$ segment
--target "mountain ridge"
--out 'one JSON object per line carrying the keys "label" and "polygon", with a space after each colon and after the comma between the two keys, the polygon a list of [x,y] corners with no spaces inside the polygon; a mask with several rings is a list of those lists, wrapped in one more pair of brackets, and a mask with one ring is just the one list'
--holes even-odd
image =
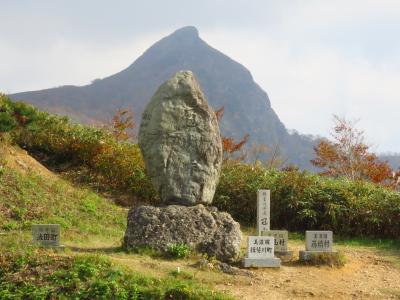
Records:
{"label": "mountain ridge", "polygon": [[144,108],[158,87],[166,80],[181,70],[191,70],[198,79],[205,95],[210,104],[214,109],[225,107],[225,113],[221,123],[221,131],[226,136],[231,136],[237,139],[248,133],[250,137],[249,145],[254,142],[272,147],[279,145],[283,156],[293,163],[307,169],[313,168],[309,162],[313,154],[313,140],[299,134],[290,134],[273,109],[267,93],[255,82],[250,72],[242,65],[211,46],[201,39],[197,28],[190,26],[186,26],[159,40],[149,48],[128,67],[112,75],[83,86],[64,86],[56,88],[12,94],[10,97],[28,102],[50,112],[68,115],[74,120],[86,123],[92,123],[109,119],[118,108],[132,107],[136,114],[136,118],[139,123]]}

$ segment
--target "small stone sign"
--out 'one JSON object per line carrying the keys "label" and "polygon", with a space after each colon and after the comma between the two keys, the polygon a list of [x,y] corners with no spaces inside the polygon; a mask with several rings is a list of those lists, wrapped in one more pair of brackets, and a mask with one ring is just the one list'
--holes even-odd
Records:
{"label": "small stone sign", "polygon": [[257,199],[257,233],[260,237],[262,231],[269,231],[270,229],[270,190],[258,190]]}
{"label": "small stone sign", "polygon": [[284,230],[271,230],[267,231],[262,231],[261,234],[263,236],[270,236],[274,237],[274,248],[275,252],[284,252],[288,251],[288,231]]}
{"label": "small stone sign", "polygon": [[31,226],[32,233],[33,243],[40,246],[51,247],[60,247],[60,225],[58,224],[36,224]]}
{"label": "small stone sign", "polygon": [[306,251],[315,251],[332,252],[333,239],[333,235],[332,231],[306,231]]}
{"label": "small stone sign", "polygon": [[274,239],[273,237],[261,236],[249,236],[248,239],[248,257],[251,258],[269,258],[274,257]]}
{"label": "small stone sign", "polygon": [[299,251],[299,259],[302,261],[307,261],[311,260],[313,256],[321,254],[328,255],[334,257],[338,255],[338,252],[332,250],[333,246],[333,235],[332,231],[306,231],[306,249]]}
{"label": "small stone sign", "polygon": [[293,259],[293,251],[289,250],[288,249],[288,231],[284,230],[271,230],[269,231],[262,231],[261,235],[264,236],[270,236],[274,237],[274,252],[275,256],[280,258],[283,262],[287,262]]}
{"label": "small stone sign", "polygon": [[244,267],[280,267],[281,261],[279,258],[274,257],[274,237],[266,236],[248,236],[248,253],[247,257],[243,260]]}

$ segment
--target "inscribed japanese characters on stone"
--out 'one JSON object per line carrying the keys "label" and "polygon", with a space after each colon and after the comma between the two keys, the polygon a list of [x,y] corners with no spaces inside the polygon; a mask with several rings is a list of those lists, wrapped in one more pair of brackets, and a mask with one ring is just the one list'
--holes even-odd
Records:
{"label": "inscribed japanese characters on stone", "polygon": [[288,251],[288,231],[284,230],[272,230],[268,231],[262,231],[261,234],[263,236],[270,236],[274,237],[274,248],[275,252],[284,252]]}
{"label": "inscribed japanese characters on stone", "polygon": [[333,235],[332,231],[306,231],[306,251],[323,251],[330,252],[332,251],[333,239]]}
{"label": "inscribed japanese characters on stone", "polygon": [[262,231],[269,231],[270,229],[270,190],[258,190],[257,199],[257,234],[260,235]]}
{"label": "inscribed japanese characters on stone", "polygon": [[32,233],[33,243],[42,246],[56,247],[60,246],[60,225],[58,224],[35,224],[37,225],[32,225],[31,230],[32,228]]}
{"label": "inscribed japanese characters on stone", "polygon": [[260,259],[269,258],[273,258],[274,256],[274,238],[272,237],[260,236],[249,236],[248,239],[248,258],[252,259],[253,258]]}

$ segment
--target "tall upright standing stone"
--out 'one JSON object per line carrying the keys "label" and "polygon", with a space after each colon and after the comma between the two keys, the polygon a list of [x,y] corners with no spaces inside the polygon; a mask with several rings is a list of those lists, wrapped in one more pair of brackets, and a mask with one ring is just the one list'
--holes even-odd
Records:
{"label": "tall upright standing stone", "polygon": [[288,232],[285,230],[270,230],[271,217],[270,219],[271,207],[270,190],[258,190],[257,195],[257,232],[258,236],[267,236],[274,237],[274,254],[278,257],[283,261],[287,261],[291,260],[293,255],[293,251],[288,251]]}
{"label": "tall upright standing stone", "polygon": [[189,206],[199,204],[211,204],[219,177],[222,160],[222,145],[218,123],[214,112],[207,102],[192,72],[188,71],[180,71],[159,88],[144,111],[138,137],[148,174],[154,186],[159,193],[162,201],[166,204],[179,204]]}
{"label": "tall upright standing stone", "polygon": [[269,231],[270,229],[270,190],[258,190],[257,197],[257,236],[261,236],[263,231]]}
{"label": "tall upright standing stone", "polygon": [[213,198],[218,181],[222,162],[222,143],[216,115],[207,102],[192,72],[188,71],[181,71],[159,87],[144,111],[139,132],[139,143],[144,159],[147,172],[163,203],[168,205],[159,208],[146,206],[134,207],[129,211],[127,228],[124,238],[124,247],[128,249],[143,246],[148,246],[164,251],[174,244],[184,243],[193,249],[228,262],[234,261],[240,254],[240,247],[242,236],[239,223],[235,222],[229,214],[220,212],[214,207],[206,206],[212,203]]}

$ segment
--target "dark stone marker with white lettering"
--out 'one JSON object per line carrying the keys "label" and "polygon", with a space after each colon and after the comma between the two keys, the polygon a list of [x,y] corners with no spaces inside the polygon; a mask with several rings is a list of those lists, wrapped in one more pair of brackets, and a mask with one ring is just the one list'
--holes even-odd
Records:
{"label": "dark stone marker with white lettering", "polygon": [[60,224],[35,224],[31,226],[32,234],[32,238],[33,244],[43,247],[48,247],[58,249],[64,249],[64,245],[60,245],[61,235]]}

